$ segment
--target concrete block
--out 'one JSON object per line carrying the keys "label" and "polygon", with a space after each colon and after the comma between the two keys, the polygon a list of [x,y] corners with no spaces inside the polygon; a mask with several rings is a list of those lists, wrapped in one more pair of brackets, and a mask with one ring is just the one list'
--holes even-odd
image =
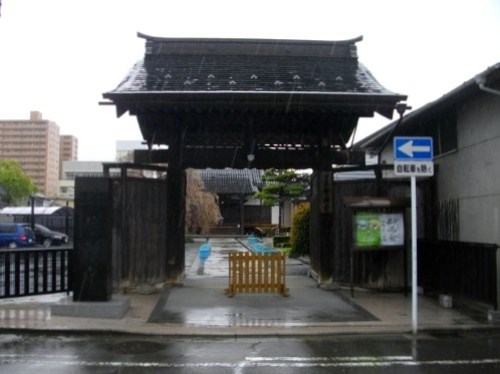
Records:
{"label": "concrete block", "polygon": [[493,310],[489,310],[491,311],[488,311],[488,322],[491,324],[500,325],[500,311]]}
{"label": "concrete block", "polygon": [[120,295],[112,295],[111,301],[93,302],[78,301],[78,302],[73,301],[71,297],[64,299],[57,303],[51,305],[51,314],[55,316],[77,317],[88,318],[110,318],[119,319],[123,317],[130,307],[130,298]]}
{"label": "concrete block", "polygon": [[439,297],[439,302],[440,306],[444,308],[449,309],[453,307],[452,296],[450,295],[444,294],[440,294]]}
{"label": "concrete block", "polygon": [[136,288],[137,293],[141,295],[150,295],[155,294],[160,292],[161,291],[157,288],[153,286],[149,285],[145,284],[147,285],[141,285]]}

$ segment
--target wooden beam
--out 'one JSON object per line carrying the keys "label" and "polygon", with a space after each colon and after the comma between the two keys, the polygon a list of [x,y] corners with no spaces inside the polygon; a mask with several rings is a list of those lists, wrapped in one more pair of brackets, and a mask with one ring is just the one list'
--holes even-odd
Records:
{"label": "wooden beam", "polygon": [[170,158],[167,173],[167,203],[166,222],[167,238],[166,243],[167,259],[166,268],[168,280],[172,282],[179,282],[184,271],[185,253],[185,217],[186,177],[182,165],[184,137],[182,127],[178,121],[175,128],[176,142],[171,146],[169,154]]}
{"label": "wooden beam", "polygon": [[[319,161],[318,156],[314,149],[291,150],[287,149],[257,149],[254,154],[256,158],[251,162],[248,160],[246,152],[241,148],[217,148],[185,148],[183,153],[182,164],[183,168],[192,168],[201,169],[209,167],[214,168],[255,168],[260,169],[275,168],[286,169],[284,168],[305,169],[316,167]],[[333,164],[351,165],[364,165],[364,152],[360,151],[352,152],[345,150],[330,150],[330,157]],[[155,150],[151,151],[137,150],[134,153],[134,161],[137,163],[169,163],[170,159],[170,155],[169,150]]]}

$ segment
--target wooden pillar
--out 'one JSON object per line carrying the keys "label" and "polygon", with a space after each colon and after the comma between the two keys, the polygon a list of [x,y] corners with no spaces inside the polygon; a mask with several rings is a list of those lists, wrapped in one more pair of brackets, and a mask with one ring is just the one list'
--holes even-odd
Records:
{"label": "wooden pillar", "polygon": [[310,239],[311,254],[314,259],[311,259],[314,272],[316,273],[318,283],[330,283],[332,278],[334,246],[333,235],[333,172],[330,170],[314,170],[311,183],[312,183],[313,196],[311,200],[311,216]]}
{"label": "wooden pillar", "polygon": [[78,177],[75,181],[75,231],[73,261],[73,301],[111,301],[112,289],[112,256],[111,252],[112,216],[111,182],[109,178],[95,177]]}
{"label": "wooden pillar", "polygon": [[311,186],[312,193],[311,202],[310,246],[312,271],[316,274],[318,284],[331,283],[332,279],[334,247],[333,224],[333,176],[330,146],[331,142],[331,135],[327,132],[321,136],[319,143],[319,149],[317,155],[316,165],[313,171]]}
{"label": "wooden pillar", "polygon": [[166,217],[167,223],[167,233],[166,246],[167,256],[166,273],[169,281],[177,282],[181,280],[184,271],[185,253],[185,212],[186,190],[186,178],[185,171],[182,164],[182,156],[184,145],[184,132],[181,121],[177,120],[173,130],[174,134],[172,142],[169,145],[169,162],[167,172],[167,213]]}

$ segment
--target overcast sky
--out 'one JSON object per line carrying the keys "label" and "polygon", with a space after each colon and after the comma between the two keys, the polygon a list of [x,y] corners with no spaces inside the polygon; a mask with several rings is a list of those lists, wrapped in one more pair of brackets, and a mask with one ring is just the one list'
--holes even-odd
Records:
{"label": "overcast sky", "polygon": [[[62,134],[74,134],[79,140],[79,160],[114,160],[116,140],[142,140],[136,120],[127,114],[117,120],[114,107],[98,105],[103,93],[115,88],[137,60],[143,58],[144,40],[136,37],[137,32],[164,37],[275,38],[321,40],[344,40],[362,35],[365,39],[357,44],[359,58],[385,87],[395,92],[408,95],[408,104],[415,109],[441,96],[500,60],[500,0],[267,0],[79,0],[3,0],[0,23],[0,119],[28,119],[31,110],[41,111],[44,118],[57,122]],[[379,117],[360,121],[357,140],[390,122]]]}

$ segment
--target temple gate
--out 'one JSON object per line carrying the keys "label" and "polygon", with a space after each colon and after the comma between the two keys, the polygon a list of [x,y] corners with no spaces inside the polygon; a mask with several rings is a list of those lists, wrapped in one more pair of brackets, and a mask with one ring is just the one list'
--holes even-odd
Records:
{"label": "temple gate", "polygon": [[[348,145],[360,117],[370,117],[377,113],[391,119],[396,104],[407,97],[384,89],[358,60],[356,45],[362,38],[340,41],[265,40],[253,39],[201,39],[163,38],[137,34],[146,41],[144,59],[136,64],[116,89],[103,94],[108,103],[116,106],[118,117],[127,112],[136,117],[143,137],[150,151],[136,151],[135,163],[168,163],[167,182],[167,273],[173,278],[181,276],[184,266],[184,234],[185,168],[288,168],[313,170],[311,208],[311,261],[321,283],[331,280],[334,242],[333,228],[334,210],[332,165],[364,165],[364,154],[353,152]],[[155,145],[166,146],[159,150],[153,149]]]}

